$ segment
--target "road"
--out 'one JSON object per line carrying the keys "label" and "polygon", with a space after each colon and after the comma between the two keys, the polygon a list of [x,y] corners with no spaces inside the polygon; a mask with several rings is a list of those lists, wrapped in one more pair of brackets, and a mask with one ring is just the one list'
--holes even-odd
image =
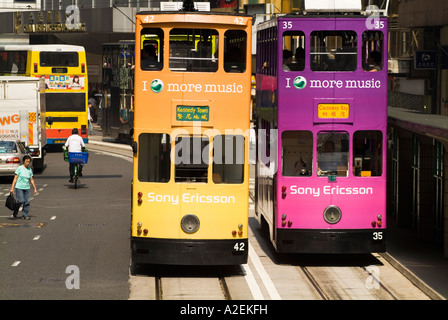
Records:
{"label": "road", "polygon": [[[250,247],[248,263],[241,266],[214,268],[205,267],[147,266],[138,265],[130,267],[129,237],[130,207],[130,187],[132,168],[132,154],[128,146],[98,144],[89,144],[89,162],[84,169],[80,188],[75,190],[68,180],[68,164],[63,161],[61,153],[47,153],[45,171],[34,176],[40,193],[32,199],[30,208],[31,220],[10,220],[10,212],[3,206],[0,215],[0,299],[51,299],[214,300],[424,300],[429,298],[379,254],[357,255],[280,255],[275,252],[254,217],[254,204],[250,201]],[[8,194],[11,180],[1,179],[0,184],[0,199]]]}
{"label": "road", "polygon": [[[46,157],[46,169],[34,176],[39,193],[31,201],[30,212],[31,220],[9,220],[10,211],[2,207],[0,215],[0,299],[127,299],[129,295],[129,238],[131,161],[91,150],[89,162],[84,169],[80,188],[75,190],[68,180],[68,163],[63,161],[62,153],[48,153]],[[76,276],[70,266],[78,267],[80,289],[67,290],[66,281],[69,276]],[[0,197],[9,192],[10,180],[1,179],[0,184]],[[72,286],[77,281],[69,279]]]}

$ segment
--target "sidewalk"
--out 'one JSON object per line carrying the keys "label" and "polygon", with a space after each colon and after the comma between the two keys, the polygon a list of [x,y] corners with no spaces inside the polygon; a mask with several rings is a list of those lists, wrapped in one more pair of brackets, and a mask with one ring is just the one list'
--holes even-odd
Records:
{"label": "sidewalk", "polygon": [[[412,229],[396,227],[394,219],[389,218],[388,223],[388,243],[387,248],[388,254],[394,258],[415,275],[440,294],[446,299],[448,299],[448,259],[444,258],[444,252],[442,247],[438,248],[433,244],[420,241],[417,237]],[[389,123],[413,132],[435,138],[441,141],[448,141],[448,117],[439,115],[421,113],[416,111],[391,107],[389,105],[388,112],[388,121]]]}
{"label": "sidewalk", "polygon": [[392,219],[388,219],[388,227],[387,254],[382,255],[392,263],[388,258],[388,254],[392,260],[398,261],[398,265],[393,265],[410,279],[416,285],[433,299],[448,299],[448,259],[444,258],[442,248],[437,249],[433,244],[425,243],[418,240],[411,229],[397,227]]}

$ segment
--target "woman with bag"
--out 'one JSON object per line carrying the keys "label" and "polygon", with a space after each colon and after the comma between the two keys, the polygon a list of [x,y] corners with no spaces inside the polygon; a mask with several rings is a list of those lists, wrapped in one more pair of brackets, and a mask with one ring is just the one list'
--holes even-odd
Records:
{"label": "woman with bag", "polygon": [[37,194],[37,190],[34,182],[32,169],[30,168],[31,162],[31,158],[28,154],[23,157],[23,165],[19,166],[15,171],[15,175],[10,191],[11,193],[15,193],[17,201],[17,204],[13,212],[13,218],[17,218],[17,215],[20,207],[23,203],[22,217],[27,220],[31,219],[28,217],[30,202],[30,183],[33,187],[35,196]]}

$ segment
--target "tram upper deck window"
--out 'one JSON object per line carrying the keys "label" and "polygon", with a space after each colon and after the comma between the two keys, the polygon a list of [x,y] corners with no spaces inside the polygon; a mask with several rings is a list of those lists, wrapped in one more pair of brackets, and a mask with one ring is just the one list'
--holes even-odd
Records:
{"label": "tram upper deck window", "polygon": [[362,56],[363,71],[373,72],[380,71],[383,69],[383,58],[382,54],[383,50],[383,32],[379,31],[365,31],[362,36],[363,41]]}
{"label": "tram upper deck window", "polygon": [[283,33],[283,34],[283,71],[303,71],[305,66],[305,36],[303,32],[299,31],[287,31]]}
{"label": "tram upper deck window", "polygon": [[198,136],[176,136],[175,153],[175,182],[191,182],[195,183],[200,182],[206,183],[208,178],[209,146],[209,141],[208,137]]}
{"label": "tram upper deck window", "polygon": [[238,135],[218,135],[214,137],[213,144],[213,182],[216,184],[220,183],[239,184],[244,182],[244,170],[245,150],[244,146],[245,142],[244,136]]}
{"label": "tram upper deck window", "polygon": [[340,71],[355,71],[357,67],[357,34],[353,31],[315,31],[311,33],[310,41],[311,45],[310,56],[311,70],[316,71],[325,71],[329,72]]}
{"label": "tram upper deck window", "polygon": [[382,131],[355,131],[353,138],[353,175],[356,176],[366,177],[375,176],[381,176],[382,172]]}
{"label": "tram upper deck window", "polygon": [[61,67],[79,67],[78,52],[40,52],[40,66],[43,67],[54,67],[52,66]]}
{"label": "tram upper deck window", "polygon": [[141,33],[140,39],[141,51],[141,59],[140,64],[142,70],[158,71],[163,69],[163,53],[164,43],[163,30],[158,28],[144,28]]}
{"label": "tram upper deck window", "polygon": [[169,40],[169,67],[171,71],[190,72],[216,72],[218,68],[218,59],[219,35],[217,31],[212,29],[201,29],[175,28],[170,31]]}
{"label": "tram upper deck window", "polygon": [[225,44],[224,51],[224,71],[231,73],[241,73],[245,72],[246,68],[246,60],[247,52],[246,54],[247,42],[247,33],[242,30],[228,30],[225,32],[224,39]]}
{"label": "tram upper deck window", "polygon": [[331,175],[344,176],[348,176],[349,143],[349,137],[347,132],[322,131],[317,134],[317,172],[318,176],[326,176]]}
{"label": "tram upper deck window", "polygon": [[171,144],[169,135],[160,133],[143,133],[139,135],[139,141],[138,145],[139,149],[138,166],[138,179],[142,182],[161,182],[165,183],[170,181],[170,169],[171,165],[170,158]]}
{"label": "tram upper deck window", "polygon": [[281,136],[282,142],[282,176],[312,176],[313,143],[313,134],[309,131],[284,131]]}

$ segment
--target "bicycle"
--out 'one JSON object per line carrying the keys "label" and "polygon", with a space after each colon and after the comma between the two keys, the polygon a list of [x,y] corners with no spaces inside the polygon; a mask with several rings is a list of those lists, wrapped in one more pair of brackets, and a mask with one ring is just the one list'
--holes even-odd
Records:
{"label": "bicycle", "polygon": [[77,187],[80,182],[79,178],[82,166],[82,165],[87,163],[88,161],[88,157],[89,153],[87,152],[68,152],[68,162],[74,164],[73,179],[73,181],[75,189],[77,189]]}

